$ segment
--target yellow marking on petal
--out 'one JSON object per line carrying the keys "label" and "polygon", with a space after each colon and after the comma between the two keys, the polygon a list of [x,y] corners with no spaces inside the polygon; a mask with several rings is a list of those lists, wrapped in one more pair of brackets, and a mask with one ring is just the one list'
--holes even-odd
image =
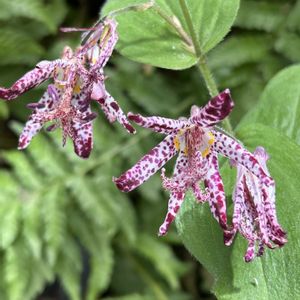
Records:
{"label": "yellow marking on petal", "polygon": [[97,60],[97,58],[95,56],[92,60],[92,63],[95,64],[96,64]]}
{"label": "yellow marking on petal", "polygon": [[79,84],[78,84],[76,84],[74,88],[74,92],[78,94],[79,92],[80,94],[81,88]]}
{"label": "yellow marking on petal", "polygon": [[184,153],[187,157],[188,155],[188,149],[187,145],[184,149]]}
{"label": "yellow marking on petal", "polygon": [[208,132],[208,134],[210,138],[208,141],[208,144],[211,145],[214,143],[215,139],[214,135],[210,132]]}
{"label": "yellow marking on petal", "polygon": [[174,139],[174,146],[177,151],[179,151],[180,147],[180,142],[178,137],[176,136]]}
{"label": "yellow marking on petal", "polygon": [[210,152],[210,147],[208,147],[203,151],[201,152],[202,156],[202,157],[206,157]]}
{"label": "yellow marking on petal", "polygon": [[61,90],[65,87],[64,86],[63,84],[55,83],[55,87],[60,90]]}

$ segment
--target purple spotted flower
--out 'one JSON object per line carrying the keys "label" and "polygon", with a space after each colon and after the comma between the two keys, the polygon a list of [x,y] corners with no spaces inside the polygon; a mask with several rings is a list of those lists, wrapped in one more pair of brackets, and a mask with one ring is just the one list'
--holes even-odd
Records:
{"label": "purple spotted flower", "polygon": [[[267,186],[261,183],[259,179],[241,165],[234,162],[233,164],[237,166],[237,182],[233,196],[234,207],[233,220],[233,228],[225,236],[225,243],[230,246],[237,231],[239,231],[248,241],[248,247],[244,258],[246,262],[253,260],[256,256],[260,256],[263,254],[265,245],[270,248],[281,247],[287,242],[285,233],[279,224],[276,216],[275,203],[275,185],[273,182],[271,185]],[[266,151],[261,147],[257,147],[253,154],[267,175],[270,176],[266,163],[269,157]],[[255,250],[257,245],[257,251]]]}
{"label": "purple spotted flower", "polygon": [[[27,105],[33,111],[19,139],[19,149],[23,149],[27,147],[34,136],[40,131],[44,124],[50,121],[52,124],[47,128],[50,132],[60,126],[63,131],[63,146],[69,136],[73,141],[76,154],[83,158],[89,157],[93,145],[92,128],[92,121],[97,115],[91,111],[90,106],[91,100],[95,100],[101,107],[109,121],[113,122],[116,120],[131,133],[135,132],[134,128],[128,122],[125,115],[117,103],[105,89],[103,69],[111,55],[118,38],[116,30],[117,24],[113,19],[107,19],[98,24],[83,35],[83,41],[81,46],[77,48],[74,54],[70,47],[65,47],[62,58],[52,61],[40,61],[32,71],[27,73],[9,88],[0,88],[0,98],[7,100],[12,100],[48,79],[52,78],[54,83],[47,85],[49,86],[39,102]],[[63,31],[81,31],[82,29],[70,28]]]}
{"label": "purple spotted flower", "polygon": [[[176,120],[159,117],[144,117],[138,114],[129,113],[128,118],[141,126],[167,135],[165,139],[137,162],[134,166],[118,178],[113,179],[120,191],[128,192],[138,187],[161,168],[167,161],[177,154],[178,156],[172,178],[166,178],[164,168],[162,172],[163,187],[170,191],[170,196],[167,215],[159,230],[159,236],[167,233],[168,228],[175,217],[184,199],[187,190],[191,189],[199,202],[208,201],[213,215],[224,230],[228,229],[227,223],[225,195],[222,180],[219,171],[217,155],[220,154],[229,158],[242,165],[268,186],[273,182],[260,165],[255,157],[235,140],[223,133],[216,130],[214,126],[222,120],[231,112],[234,105],[228,89],[212,99],[202,108],[192,106],[190,119],[182,118]],[[199,184],[202,180],[205,185],[205,190],[201,190]]]}

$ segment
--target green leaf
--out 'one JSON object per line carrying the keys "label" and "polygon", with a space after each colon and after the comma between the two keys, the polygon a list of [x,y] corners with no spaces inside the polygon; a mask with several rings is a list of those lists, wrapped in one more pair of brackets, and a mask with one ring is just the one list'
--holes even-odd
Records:
{"label": "green leaf", "polygon": [[[246,249],[246,241],[239,237],[230,248],[223,245],[221,230],[209,211],[207,204],[199,205],[191,195],[187,195],[176,221],[178,231],[184,243],[188,249],[208,270],[215,278],[214,290],[219,300],[253,299],[253,295],[258,295],[259,299],[283,299],[287,296],[297,299],[299,292],[297,281],[300,275],[300,271],[296,263],[300,258],[299,245],[300,241],[298,231],[300,215],[300,209],[298,181],[300,174],[300,148],[292,140],[269,127],[262,125],[243,126],[237,133],[237,137],[244,143],[246,147],[252,150],[258,145],[264,146],[270,155],[271,159],[268,164],[271,173],[276,181],[277,191],[276,203],[278,218],[283,227],[288,233],[289,242],[281,249],[272,250],[267,249],[262,258],[256,258],[254,262],[248,264],[243,261],[243,256]],[[226,194],[231,194],[233,187],[226,186]],[[284,145],[284,150],[277,145]]]}
{"label": "green leaf", "polygon": [[[119,24],[118,30],[120,38],[117,48],[124,56],[136,61],[170,69],[185,69],[197,63],[198,58],[191,44],[191,34],[189,30],[188,23],[183,13],[180,5],[180,1],[157,0],[156,3],[163,14],[174,21],[174,17],[177,18],[175,23],[179,22],[175,27],[168,22],[157,12],[155,8],[151,8],[146,11],[132,12],[127,12],[117,17]],[[239,0],[230,0],[226,1],[218,0],[210,0],[209,2],[202,0],[185,0],[195,29],[196,37],[199,41],[201,49],[203,54],[210,50],[223,39],[230,29],[236,16],[239,5]],[[103,8],[103,14],[106,15],[110,12],[139,3],[144,3],[148,1],[119,0],[109,0]],[[188,38],[184,38],[176,31],[176,26],[183,29]]]}
{"label": "green leaf", "polygon": [[241,126],[245,124],[257,122],[277,129],[282,133],[296,141],[296,143],[300,144],[300,72],[300,65],[294,65],[281,71],[269,82],[264,91],[258,104],[242,121]]}

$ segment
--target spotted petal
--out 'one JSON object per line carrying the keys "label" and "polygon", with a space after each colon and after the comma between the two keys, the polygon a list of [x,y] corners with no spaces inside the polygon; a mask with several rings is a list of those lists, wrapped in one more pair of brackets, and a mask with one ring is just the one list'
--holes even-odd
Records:
{"label": "spotted petal", "polygon": [[[276,215],[275,200],[275,185],[270,185],[269,187],[261,186],[263,199],[266,213],[267,211],[267,220],[269,223],[269,231],[270,229],[269,235],[271,240],[276,244],[280,246],[286,243],[285,235],[286,235],[285,231],[282,228],[279,223]],[[268,154],[263,147],[257,147],[254,153],[255,156],[259,162],[261,166],[267,175],[270,176],[270,174],[267,167],[266,162],[269,158]]]}
{"label": "spotted petal", "polygon": [[[230,245],[237,231],[239,231],[248,241],[248,248],[245,257],[245,261],[248,262],[252,260],[256,256],[260,256],[263,254],[265,245],[271,249],[275,248],[275,245],[282,246],[287,242],[284,232],[278,223],[275,211],[275,184],[267,187],[260,182],[260,180],[244,167],[240,165],[237,165],[237,182],[233,196],[234,205],[233,222],[233,229],[226,234],[225,244]],[[262,147],[258,147],[254,153],[254,155],[259,161],[259,163],[263,164],[263,168],[269,176],[269,173],[265,162],[268,158],[267,154]],[[255,251],[256,244],[258,244],[258,249]]]}
{"label": "spotted petal", "polygon": [[102,36],[100,41],[99,42],[99,46],[96,48],[100,49],[100,53],[93,53],[92,61],[93,59],[94,61],[91,70],[93,72],[103,68],[107,63],[112,54],[113,51],[118,40],[118,36],[116,28],[117,26],[117,22],[113,19],[109,19],[109,18],[104,21],[104,29],[102,32]]}
{"label": "spotted petal", "polygon": [[135,130],[127,120],[127,119],[124,113],[118,104],[110,94],[105,90],[104,83],[100,82],[101,83],[96,83],[94,84],[92,93],[91,98],[97,101],[100,105],[107,118],[110,122],[114,122],[116,120],[130,133],[135,133]]}
{"label": "spotted petal", "polygon": [[0,97],[6,100],[10,100],[14,99],[25,92],[36,86],[40,84],[44,81],[52,76],[54,71],[56,67],[64,67],[66,63],[62,59],[51,61],[42,61],[36,65],[34,69],[28,72],[11,86],[9,89],[4,88],[0,88]]}
{"label": "spotted petal", "polygon": [[39,101],[37,106],[40,105],[40,107],[35,109],[26,124],[19,138],[19,142],[18,149],[25,149],[30,143],[33,137],[40,131],[44,124],[43,118],[38,116],[46,112],[49,112],[54,107],[55,103],[60,96],[61,98],[61,91],[57,89],[52,85],[50,85]]}
{"label": "spotted petal", "polygon": [[73,126],[74,134],[73,141],[75,153],[82,158],[87,158],[91,155],[90,154],[93,147],[92,121],[84,124],[81,124],[83,123],[77,121],[73,121],[72,128]]}
{"label": "spotted petal", "polygon": [[229,89],[222,92],[217,96],[211,99],[203,108],[199,108],[196,106],[192,106],[191,117],[191,122],[192,122],[202,127],[211,127],[215,125],[220,122],[229,115],[234,106],[234,103],[231,97]]}
{"label": "spotted petal", "polygon": [[170,191],[170,196],[168,204],[168,210],[167,214],[163,223],[159,229],[159,236],[165,235],[167,232],[169,227],[175,218],[177,213],[179,210],[184,199],[185,195],[186,186],[182,176],[186,171],[187,164],[188,162],[187,157],[184,152],[185,151],[180,151],[177,158],[172,178],[167,178],[165,175],[165,169],[162,169],[161,177],[163,182],[163,186],[165,189]]}
{"label": "spotted petal", "polygon": [[265,172],[253,154],[241,146],[242,145],[232,138],[218,131],[214,131],[213,133],[215,137],[215,142],[213,146],[216,151],[221,154],[230,159],[243,166],[261,180],[261,182],[267,186],[274,185],[274,180],[269,176]]}
{"label": "spotted petal", "polygon": [[129,112],[127,116],[128,116],[128,119],[134,122],[140,126],[146,128],[153,130],[151,131],[167,134],[171,134],[178,131],[179,130],[189,126],[191,124],[186,120],[176,120],[167,118],[152,116],[154,117],[143,117],[142,115]]}
{"label": "spotted petal", "polygon": [[210,160],[211,160],[210,167],[205,177],[204,183],[209,192],[209,196],[208,200],[210,207],[212,213],[214,217],[219,223],[223,229],[227,229],[226,203],[226,199],[225,195],[224,188],[221,176],[219,172],[218,159],[216,154],[212,153]]}
{"label": "spotted petal", "polygon": [[123,192],[127,192],[131,191],[139,186],[155,173],[169,160],[176,154],[176,150],[174,144],[174,137],[171,135],[169,135],[160,143],[141,159],[130,169],[123,174],[118,178],[114,178],[113,180],[118,188]]}
{"label": "spotted petal", "polygon": [[178,211],[179,211],[180,207],[183,202],[185,195],[186,194],[182,191],[179,191],[175,192],[171,192],[170,198],[168,204],[168,211],[164,221],[162,225],[160,226],[158,235],[161,236],[165,235],[167,232],[171,223],[172,223],[175,218]]}

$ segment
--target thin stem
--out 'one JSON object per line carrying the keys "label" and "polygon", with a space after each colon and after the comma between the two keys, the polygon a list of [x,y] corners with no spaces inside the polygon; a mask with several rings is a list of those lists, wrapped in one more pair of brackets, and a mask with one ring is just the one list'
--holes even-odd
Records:
{"label": "thin stem", "polygon": [[196,32],[194,28],[190,13],[186,3],[185,0],[179,0],[180,5],[186,22],[188,26],[189,32],[191,36],[191,37],[195,50],[196,55],[199,59],[201,57],[202,53],[199,41],[198,40]]}
{"label": "thin stem", "polygon": [[[207,63],[206,57],[201,50],[201,46],[196,33],[190,13],[187,5],[185,0],[179,0],[180,5],[191,36],[193,43],[196,55],[199,59],[197,66],[201,73],[211,97],[218,96],[219,92],[218,88],[211,71]],[[229,119],[229,116],[222,121],[223,128],[231,134],[234,133]]]}
{"label": "thin stem", "polygon": [[194,45],[191,39],[187,33],[185,31],[181,25],[179,20],[176,17],[176,16],[171,17],[164,12],[158,5],[154,5],[152,8],[153,10],[157,12],[157,14],[161,17],[170,25],[174,28],[182,39],[190,46]]}
{"label": "thin stem", "polygon": [[197,66],[199,69],[202,75],[209,92],[210,96],[213,97],[219,94],[218,88],[211,71],[206,61],[206,58],[202,56],[199,60]]}
{"label": "thin stem", "polygon": [[[206,61],[206,60],[205,56],[202,56],[199,60],[197,66],[200,71],[211,96],[213,97],[219,94],[218,88],[211,71]],[[229,117],[227,117],[222,121],[222,125],[226,131],[230,134],[233,134],[233,130]]]}

